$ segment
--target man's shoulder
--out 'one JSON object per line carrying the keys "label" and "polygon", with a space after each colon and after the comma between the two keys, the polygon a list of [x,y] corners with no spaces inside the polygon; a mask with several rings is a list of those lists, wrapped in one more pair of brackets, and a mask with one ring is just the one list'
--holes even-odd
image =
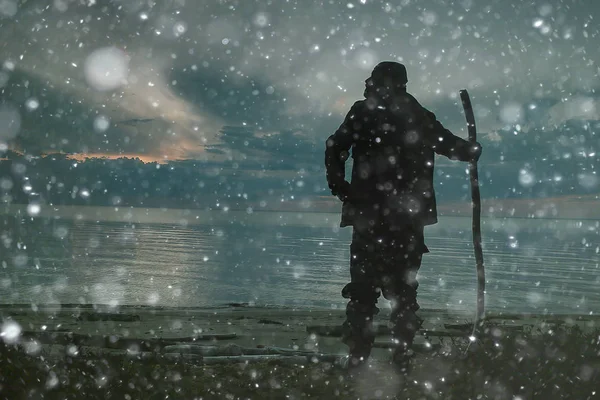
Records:
{"label": "man's shoulder", "polygon": [[359,111],[366,109],[366,99],[359,99],[361,100],[356,100],[351,107],[350,110]]}
{"label": "man's shoulder", "polygon": [[347,117],[351,119],[356,119],[365,114],[366,111],[368,111],[367,108],[366,103],[364,99],[360,100],[358,100],[354,102],[349,111]]}
{"label": "man's shoulder", "polygon": [[412,107],[414,107],[423,108],[417,99],[411,94],[407,92],[403,92],[405,93],[402,93],[400,99]]}
{"label": "man's shoulder", "polygon": [[421,103],[411,94],[407,92],[403,94],[403,98],[405,102],[408,109],[414,114],[420,115],[422,117],[431,118],[435,118],[435,114],[434,114],[429,110],[423,106],[422,107]]}

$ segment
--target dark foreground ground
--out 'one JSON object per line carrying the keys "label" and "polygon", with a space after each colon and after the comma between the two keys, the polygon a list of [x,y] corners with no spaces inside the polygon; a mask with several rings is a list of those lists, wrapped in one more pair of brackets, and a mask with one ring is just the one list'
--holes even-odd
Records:
{"label": "dark foreground ground", "polygon": [[[52,335],[26,330],[25,320],[33,321],[33,316],[13,312],[12,318],[5,312],[4,322],[19,318],[24,329],[18,338],[6,336],[0,339],[0,399],[304,399],[478,399],[524,400],[529,399],[575,399],[580,400],[600,398],[600,330],[592,320],[583,324],[554,322],[537,327],[487,322],[477,343],[466,352],[467,336],[446,331],[433,345],[421,345],[408,378],[395,375],[386,365],[385,348],[380,348],[369,369],[353,377],[340,368],[333,359],[296,356],[264,361],[253,359],[246,361],[220,359],[169,350],[175,342],[181,343],[182,338],[157,338],[140,341],[108,334],[102,342],[90,333],[83,334],[65,333],[56,325]],[[192,345],[208,349],[256,349],[261,346],[248,347],[254,338],[250,336],[243,346],[232,343],[223,347],[218,345],[219,336],[201,345],[195,341]],[[243,321],[260,311],[237,310],[230,313],[219,313],[219,321],[227,314],[232,320]],[[77,320],[92,319],[98,327],[107,325],[95,314],[83,314],[80,309]],[[334,333],[310,334],[309,338],[336,341]],[[287,326],[274,324],[274,319],[267,324],[260,324],[275,332]],[[344,353],[327,351],[328,355],[335,356]],[[140,314],[140,322],[151,318]],[[284,319],[271,311],[272,318]],[[297,351],[310,351],[306,345]],[[197,335],[196,341],[207,339]],[[125,318],[120,314],[111,319]],[[428,332],[430,339],[435,331]]]}
{"label": "dark foreground ground", "polygon": [[292,365],[278,361],[197,366],[181,361],[165,360],[159,355],[151,359],[139,360],[134,357],[115,355],[66,354],[60,359],[45,361],[43,354],[32,358],[13,346],[1,345],[0,398],[13,400],[20,399],[300,399],[304,398],[325,399],[372,399],[385,398],[418,399],[590,399],[600,398],[600,359],[599,332],[585,334],[578,330],[542,334],[532,340],[525,336],[487,339],[463,359],[458,348],[448,354],[434,352],[417,360],[409,379],[402,379],[385,368],[385,364],[375,365],[361,375],[352,377],[332,363],[324,362],[311,365]]}

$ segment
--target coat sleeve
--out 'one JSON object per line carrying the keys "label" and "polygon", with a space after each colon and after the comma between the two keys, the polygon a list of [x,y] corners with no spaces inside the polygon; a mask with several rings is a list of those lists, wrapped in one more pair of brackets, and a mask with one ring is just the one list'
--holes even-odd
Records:
{"label": "coat sleeve", "polygon": [[349,156],[349,152],[357,136],[360,125],[360,116],[361,102],[356,102],[347,114],[344,120],[337,130],[330,136],[326,140],[325,158],[326,176],[328,185],[333,195],[344,194],[341,193],[348,185],[345,178],[345,163]]}
{"label": "coat sleeve", "polygon": [[422,122],[422,127],[426,137],[426,141],[436,153],[453,160],[466,161],[470,161],[472,157],[470,152],[471,146],[470,142],[455,135],[441,124],[437,119],[434,113],[420,106],[421,110]]}

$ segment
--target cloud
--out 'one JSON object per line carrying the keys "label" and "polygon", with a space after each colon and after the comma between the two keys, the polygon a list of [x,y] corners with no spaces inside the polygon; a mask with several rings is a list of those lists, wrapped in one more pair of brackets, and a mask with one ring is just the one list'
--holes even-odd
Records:
{"label": "cloud", "polygon": [[[185,151],[196,151],[207,142],[212,140],[224,122],[216,116],[204,112],[175,94],[173,82],[167,81],[164,71],[170,68],[172,51],[164,44],[155,48],[127,38],[135,31],[117,23],[111,33],[110,20],[117,20],[118,11],[112,10],[115,14],[104,13],[102,8],[94,7],[85,8],[71,4],[67,12],[48,10],[40,16],[35,5],[21,6],[19,17],[2,26],[6,30],[12,29],[12,34],[29,39],[29,45],[24,49],[19,45],[9,46],[5,54],[4,73],[10,76],[2,97],[12,102],[22,103],[31,95],[46,96],[49,101],[33,113],[23,113],[24,126],[50,123],[55,124],[57,114],[72,116],[71,121],[56,126],[67,143],[77,142],[77,146],[66,146],[66,151],[107,151],[118,152],[134,150],[156,155],[185,155]],[[121,70],[123,84],[102,77],[104,65],[93,65],[95,52],[109,48],[113,54],[121,52],[127,57],[129,69],[126,74]],[[103,140],[104,146],[98,146],[96,133],[92,129],[94,119],[100,115],[114,121],[137,119],[150,119],[154,121],[141,132],[136,127],[111,125],[107,135],[121,136],[125,139]],[[61,146],[38,125],[35,140],[40,146],[49,148]],[[83,27],[75,27],[68,20],[86,17],[90,21]],[[48,33],[40,24],[42,17],[52,22]],[[64,44],[64,37],[81,38],[71,43]],[[34,26],[32,32],[25,26]]]}
{"label": "cloud", "polygon": [[274,132],[262,131],[250,128],[224,127],[221,131],[222,135],[223,147],[244,154],[245,166],[254,163],[267,170],[272,169],[297,170],[300,166],[315,165],[320,166],[325,149],[321,149],[322,143],[314,143],[306,133],[299,129],[289,129]]}
{"label": "cloud", "polygon": [[549,124],[555,125],[559,125],[571,119],[596,120],[600,120],[600,99],[589,96],[575,96],[553,106],[548,112],[549,120]]}

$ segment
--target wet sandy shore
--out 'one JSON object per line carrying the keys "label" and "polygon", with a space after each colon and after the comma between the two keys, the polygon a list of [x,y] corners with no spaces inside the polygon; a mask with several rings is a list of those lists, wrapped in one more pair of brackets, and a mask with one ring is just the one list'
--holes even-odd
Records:
{"label": "wet sandy shore", "polygon": [[[31,305],[0,305],[0,315],[3,323],[10,322],[20,326],[20,341],[34,341],[46,347],[61,348],[72,346],[94,352],[138,353],[143,352],[163,352],[178,345],[226,346],[233,345],[245,348],[255,348],[275,347],[283,349],[341,355],[346,354],[346,347],[340,340],[340,328],[344,318],[344,310],[308,309],[269,307],[254,307],[243,304],[231,304],[209,308],[179,308],[136,306],[122,306],[118,307],[64,304],[32,307]],[[468,340],[472,327],[472,318],[464,315],[453,315],[444,310],[423,310],[418,313],[425,321],[416,339],[415,352],[421,353],[437,349],[456,340]],[[583,330],[598,328],[600,324],[600,316],[590,315],[551,315],[505,314],[496,313],[486,315],[486,321],[496,327],[494,334],[511,335],[522,333],[533,334],[538,330],[554,329],[557,325],[568,326],[579,325]],[[392,344],[387,325],[390,310],[384,309],[376,316],[375,325],[377,335],[373,358],[383,360],[388,356]]]}

